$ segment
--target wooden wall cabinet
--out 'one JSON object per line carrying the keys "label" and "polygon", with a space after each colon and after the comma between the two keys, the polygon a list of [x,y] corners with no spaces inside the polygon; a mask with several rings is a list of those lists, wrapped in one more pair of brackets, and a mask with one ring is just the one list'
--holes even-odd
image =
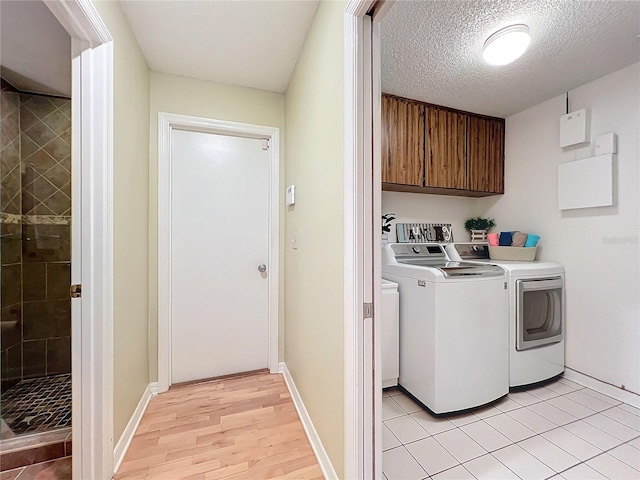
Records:
{"label": "wooden wall cabinet", "polygon": [[383,96],[382,101],[382,115],[383,119],[382,140],[382,181],[395,184],[423,186],[424,173],[424,106],[416,102]]}
{"label": "wooden wall cabinet", "polygon": [[478,197],[504,193],[504,119],[487,117],[384,94],[382,98],[382,174],[383,190],[415,192]]}
{"label": "wooden wall cabinet", "polygon": [[468,175],[469,183],[468,188],[473,191],[493,193],[504,193],[504,149],[505,125],[503,121],[470,115],[468,119]]}
{"label": "wooden wall cabinet", "polygon": [[463,190],[468,188],[468,184],[466,168],[466,133],[467,115],[431,106],[426,106],[425,113],[426,173],[424,186]]}

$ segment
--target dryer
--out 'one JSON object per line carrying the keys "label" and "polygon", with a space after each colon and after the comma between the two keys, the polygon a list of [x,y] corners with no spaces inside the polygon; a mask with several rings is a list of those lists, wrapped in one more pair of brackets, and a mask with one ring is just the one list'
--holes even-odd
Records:
{"label": "dryer", "polygon": [[483,264],[489,263],[499,265],[508,272],[509,308],[509,383],[511,387],[525,386],[550,379],[564,372],[565,366],[565,303],[564,284],[565,274],[564,267],[560,263],[545,261],[533,261],[527,262],[494,260],[488,258],[488,249],[487,244],[472,243],[447,243],[446,250],[449,260],[463,260]]}
{"label": "dryer", "polygon": [[383,276],[398,284],[400,296],[400,369],[399,384],[434,413],[438,414],[454,412],[485,405],[507,394],[509,387],[508,313],[507,279],[505,271],[498,266],[448,261],[443,247],[438,244],[425,243],[421,244],[388,244],[383,247]]}

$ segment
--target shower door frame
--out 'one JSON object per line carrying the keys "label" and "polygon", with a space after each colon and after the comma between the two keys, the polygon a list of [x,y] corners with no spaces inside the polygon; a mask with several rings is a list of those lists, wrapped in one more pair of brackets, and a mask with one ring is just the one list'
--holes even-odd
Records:
{"label": "shower door frame", "polygon": [[82,284],[82,297],[72,299],[72,437],[73,441],[72,472],[73,478],[112,479],[114,458],[113,441],[113,145],[113,40],[101,18],[90,0],[44,0],[47,6],[72,38],[72,228],[72,284]]}

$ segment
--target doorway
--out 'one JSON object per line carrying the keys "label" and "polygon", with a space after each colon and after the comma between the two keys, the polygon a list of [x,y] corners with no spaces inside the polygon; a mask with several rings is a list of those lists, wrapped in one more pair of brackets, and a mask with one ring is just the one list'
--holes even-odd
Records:
{"label": "doorway", "polygon": [[159,391],[164,392],[173,384],[268,368],[274,373],[278,371],[278,307],[279,137],[279,129],[170,114],[160,113],[159,130],[159,299]]}
{"label": "doorway", "polygon": [[[8,470],[29,465],[34,460],[54,460],[69,456],[71,451],[72,384],[71,369],[71,300],[69,294],[71,275],[72,252],[71,133],[72,129],[71,86],[71,37],[43,2],[4,2],[1,6],[1,76],[0,209],[1,238],[0,263],[2,291],[0,316],[1,338],[0,431],[1,470]],[[71,470],[71,459],[59,460],[67,470]]]}
{"label": "doorway", "polygon": [[[57,301],[69,305],[69,283],[79,284],[70,306],[70,353],[64,363],[70,363],[72,391],[71,396],[72,435],[75,443],[72,461],[73,478],[111,478],[113,462],[112,427],[112,319],[111,315],[112,289],[112,143],[111,108],[113,43],[107,29],[89,0],[71,0],[67,2],[45,2],[45,8],[52,13],[65,35],[70,38],[71,104],[61,105],[60,92],[54,95],[57,100],[39,99],[58,108],[47,115],[35,116],[34,107],[28,110],[41,122],[40,132],[51,137],[44,145],[35,144],[57,162],[49,167],[70,173],[71,191],[67,182],[58,185],[59,175],[47,178],[37,169],[45,164],[34,162],[33,180],[40,183],[20,197],[37,204],[27,212],[27,216],[42,215],[38,208],[48,208],[43,215],[51,217],[48,226],[39,221],[20,230],[22,253],[48,253],[49,257],[35,268],[45,272],[45,299],[40,302]],[[57,158],[58,150],[52,148],[53,135],[70,145],[72,162],[68,156]],[[64,309],[49,308],[54,313],[52,326],[61,327],[69,318]],[[57,215],[62,202],[46,203],[52,195],[68,202],[61,214]],[[45,374],[54,355],[48,355],[48,337],[45,341]],[[47,116],[62,113],[55,125],[46,125]],[[42,201],[46,192],[44,179],[57,189]],[[51,232],[47,227],[68,228],[70,223],[69,240],[65,231]],[[63,279],[49,286],[47,270],[51,270],[51,279]],[[27,35],[36,37],[34,28],[27,30]],[[35,120],[25,109],[25,119]],[[83,279],[85,283],[83,299],[80,294]],[[73,211],[73,223],[65,218]],[[50,333],[58,334],[68,331],[60,329]],[[69,259],[71,263],[70,282],[68,277]],[[33,243],[25,250],[24,241]],[[25,186],[32,183],[27,174]],[[65,118],[72,124],[69,130]],[[46,49],[39,54],[49,55]],[[63,125],[65,130],[55,133]],[[41,283],[43,276],[35,276]],[[20,288],[24,294],[26,283]]]}

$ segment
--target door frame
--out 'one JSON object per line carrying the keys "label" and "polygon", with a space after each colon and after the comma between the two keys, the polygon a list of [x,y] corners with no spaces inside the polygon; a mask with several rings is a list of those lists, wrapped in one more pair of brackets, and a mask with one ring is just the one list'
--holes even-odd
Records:
{"label": "door frame", "polygon": [[74,478],[111,479],[113,472],[113,243],[113,40],[104,23],[90,0],[44,0],[47,6],[71,37],[72,57],[72,234],[72,283],[82,284],[82,298],[72,299],[72,435],[73,441],[72,472]]}
{"label": "door frame", "polygon": [[166,392],[171,385],[171,243],[170,234],[171,228],[171,133],[173,129],[207,133],[256,138],[268,138],[270,142],[269,193],[269,240],[268,313],[269,332],[268,337],[268,367],[271,373],[277,373],[279,368],[278,357],[279,287],[279,258],[280,254],[279,237],[280,212],[279,145],[279,128],[159,112],[158,117],[158,300],[158,393]]}
{"label": "door frame", "polygon": [[[380,329],[381,229],[381,177],[380,154],[381,117],[379,96],[381,92],[380,71],[380,21],[393,5],[393,0],[350,0],[344,13],[344,51],[345,125],[344,154],[345,160],[344,223],[344,305],[345,311],[344,392],[345,478],[382,478],[382,422],[381,415],[382,385],[380,355],[381,345],[378,333]],[[371,318],[365,316],[365,303],[374,303]]]}

